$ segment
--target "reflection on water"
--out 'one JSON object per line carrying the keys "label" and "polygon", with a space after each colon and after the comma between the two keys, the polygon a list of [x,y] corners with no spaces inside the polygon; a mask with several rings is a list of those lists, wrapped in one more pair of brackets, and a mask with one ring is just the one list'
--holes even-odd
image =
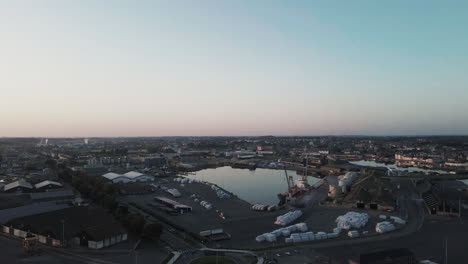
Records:
{"label": "reflection on water", "polygon": [[[255,170],[241,169],[232,168],[227,166],[213,169],[207,169],[195,172],[195,174],[188,175],[187,177],[216,184],[221,187],[233,193],[242,199],[250,203],[259,203],[271,205],[279,202],[276,194],[287,191],[287,184],[284,170],[262,169],[259,168]],[[288,175],[292,175],[295,180],[300,178],[295,171],[288,171]],[[319,179],[309,176],[308,180],[310,184],[316,183]]]}

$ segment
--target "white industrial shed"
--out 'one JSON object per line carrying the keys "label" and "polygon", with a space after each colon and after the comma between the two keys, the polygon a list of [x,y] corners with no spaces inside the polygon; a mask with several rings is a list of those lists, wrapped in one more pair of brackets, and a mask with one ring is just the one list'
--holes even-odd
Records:
{"label": "white industrial shed", "polygon": [[110,180],[115,183],[139,182],[141,182],[153,181],[154,177],[137,172],[133,171],[131,171],[124,174],[119,174],[111,172],[103,175],[102,176]]}
{"label": "white industrial shed", "polygon": [[46,180],[34,185],[37,190],[45,187],[49,187],[50,188],[52,187],[59,188],[64,186],[60,183],[53,181],[49,180]]}
{"label": "white industrial shed", "polygon": [[27,192],[33,190],[33,186],[29,183],[23,180],[18,180],[11,183],[5,185],[3,189],[5,193],[6,192]]}

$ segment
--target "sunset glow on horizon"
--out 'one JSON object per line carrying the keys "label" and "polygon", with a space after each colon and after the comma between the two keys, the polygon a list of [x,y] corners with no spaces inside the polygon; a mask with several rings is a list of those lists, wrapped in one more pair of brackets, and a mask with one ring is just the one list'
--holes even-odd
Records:
{"label": "sunset glow on horizon", "polygon": [[92,137],[139,136],[338,135],[468,135],[468,2],[412,1],[296,1],[208,1],[4,1],[0,3],[0,137]]}

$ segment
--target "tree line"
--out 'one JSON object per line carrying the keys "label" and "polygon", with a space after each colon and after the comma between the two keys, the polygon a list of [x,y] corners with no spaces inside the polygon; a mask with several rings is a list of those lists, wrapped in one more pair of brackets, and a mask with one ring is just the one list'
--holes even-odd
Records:
{"label": "tree line", "polygon": [[67,168],[62,170],[58,174],[59,178],[72,186],[81,193],[82,197],[89,199],[93,202],[100,205],[106,209],[131,233],[142,236],[143,238],[157,242],[162,232],[162,225],[158,223],[147,224],[145,218],[142,214],[136,212],[130,213],[127,206],[119,203],[115,197],[118,193],[118,186],[101,177],[92,176],[82,172],[74,172]]}

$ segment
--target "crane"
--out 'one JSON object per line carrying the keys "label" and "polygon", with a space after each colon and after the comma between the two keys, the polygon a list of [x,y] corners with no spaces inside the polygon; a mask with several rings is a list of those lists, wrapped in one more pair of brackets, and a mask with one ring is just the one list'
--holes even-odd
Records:
{"label": "crane", "polygon": [[288,186],[288,191],[292,190],[290,189],[294,187],[294,183],[293,178],[292,176],[288,176],[287,170],[285,165],[284,167],[285,175],[286,175],[286,179]]}

